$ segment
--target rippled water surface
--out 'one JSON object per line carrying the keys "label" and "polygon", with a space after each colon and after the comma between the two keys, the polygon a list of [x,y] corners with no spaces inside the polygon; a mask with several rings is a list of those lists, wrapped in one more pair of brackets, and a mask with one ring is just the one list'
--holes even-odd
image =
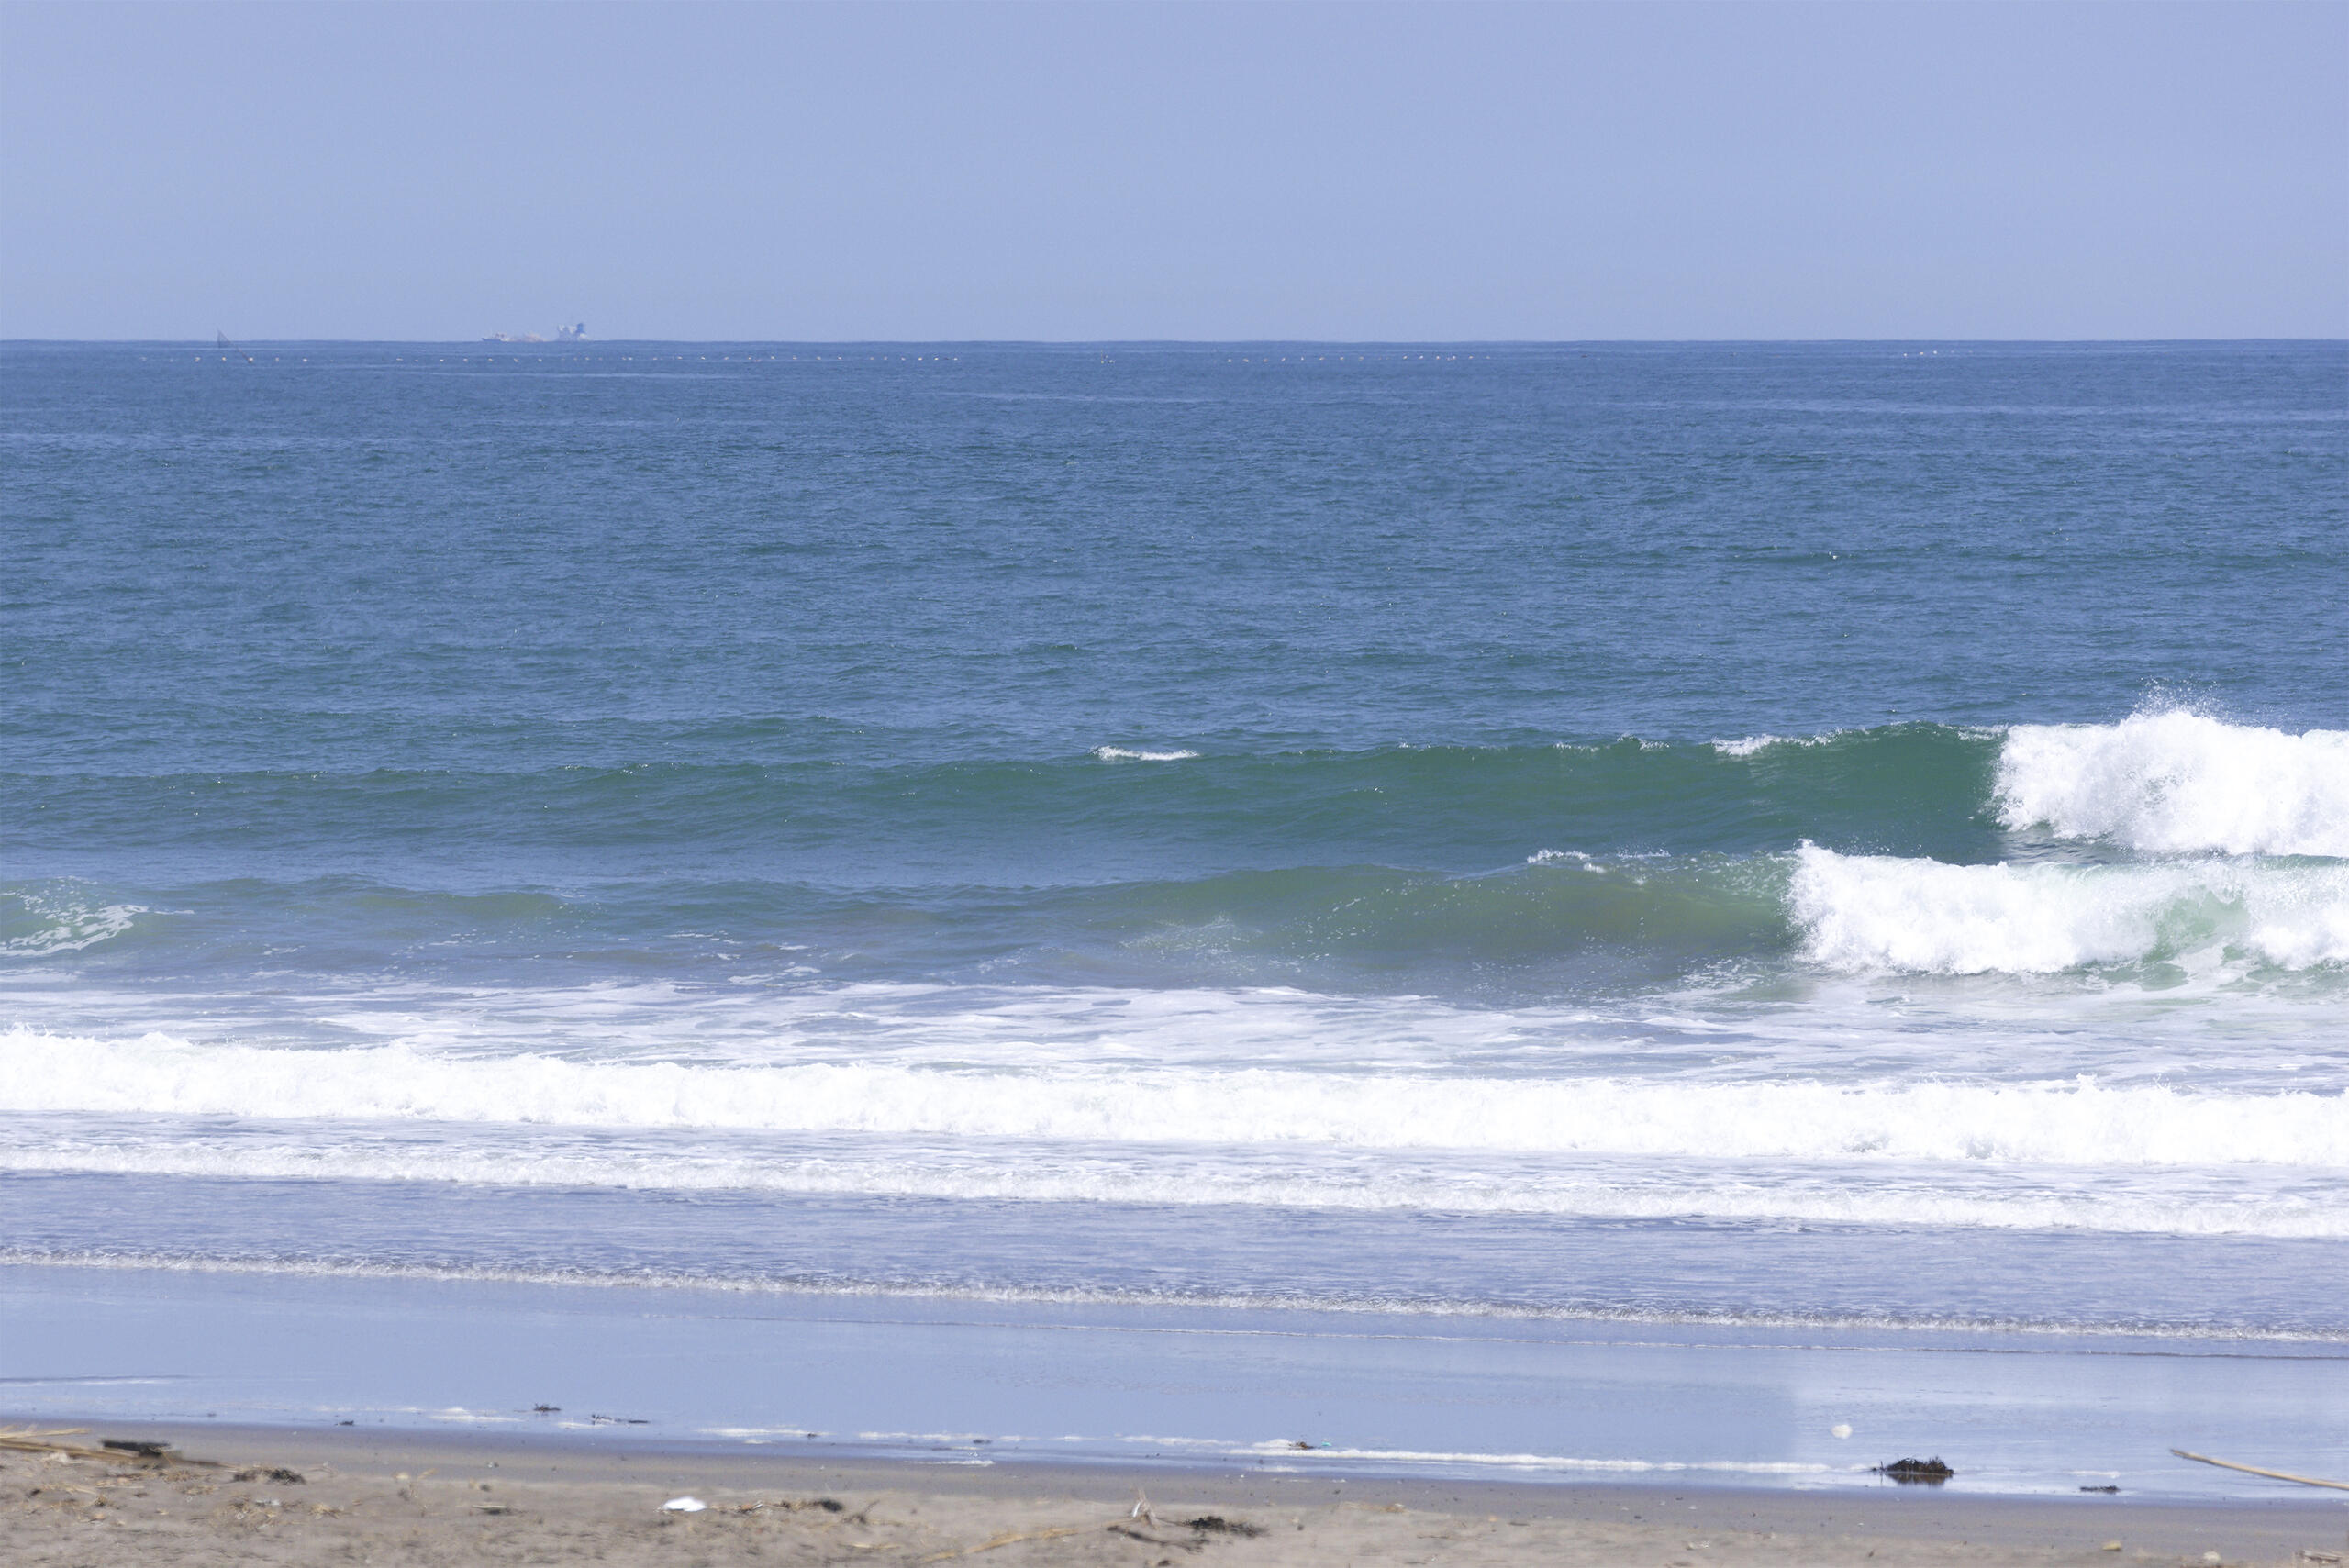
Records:
{"label": "rippled water surface", "polygon": [[[193,1266],[1388,1308],[2349,1337],[2349,352],[2338,345],[924,349],[634,345],[533,349],[297,346],[243,363],[161,345],[0,351],[0,1255]],[[202,1224],[142,1195],[202,1194]]]}

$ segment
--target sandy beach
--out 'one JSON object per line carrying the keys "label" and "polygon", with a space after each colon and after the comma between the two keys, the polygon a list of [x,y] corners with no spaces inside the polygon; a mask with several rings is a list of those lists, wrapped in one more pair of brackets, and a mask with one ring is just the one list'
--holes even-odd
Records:
{"label": "sandy beach", "polygon": [[[115,1424],[52,1437],[57,1444],[91,1450],[108,1439],[173,1445],[162,1458],[0,1452],[0,1562],[11,1564],[537,1562],[580,1560],[616,1563],[818,1562],[1155,1565],[1548,1562],[1638,1565],[1754,1564],[2327,1563],[2349,1557],[2349,1507],[2300,1496],[2227,1505],[2138,1504],[2124,1498],[1984,1498],[1901,1487],[1865,1496],[1597,1485],[1556,1485],[1352,1480],[1197,1470],[840,1461],[427,1434]],[[693,1511],[663,1507],[685,1496],[706,1505]]]}

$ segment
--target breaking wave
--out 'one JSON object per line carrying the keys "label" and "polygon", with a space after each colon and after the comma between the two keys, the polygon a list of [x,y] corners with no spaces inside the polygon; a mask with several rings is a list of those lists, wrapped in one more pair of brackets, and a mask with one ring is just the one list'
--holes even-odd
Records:
{"label": "breaking wave", "polygon": [[578,1061],[540,1054],[462,1057],[393,1046],[325,1051],[191,1043],[165,1037],[108,1040],[14,1030],[0,1037],[0,1110],[195,1117],[969,1136],[1100,1143],[1301,1144],[1372,1149],[1442,1149],[1703,1157],[1999,1162],[2105,1166],[2255,1164],[2349,1168],[2349,1099],[2338,1093],[2194,1093],[2159,1084],[1746,1082],[1742,1083],[1308,1072],[1274,1068],[1054,1067],[993,1071],[895,1063],[829,1062],[754,1066]]}
{"label": "breaking wave", "polygon": [[2189,712],[2141,713],[2115,725],[2020,726],[2008,731],[1999,756],[1996,798],[2001,820],[2010,828],[2049,828],[2063,837],[2105,840],[2144,853],[2217,852],[2349,858],[2349,730],[2311,730],[2297,735],[2272,728],[2233,725]]}
{"label": "breaking wave", "polygon": [[203,776],[0,773],[0,813],[33,848],[71,851],[94,841],[145,849],[244,843],[331,851],[336,865],[406,866],[420,848],[495,844],[509,857],[690,841],[720,873],[897,881],[909,863],[954,884],[974,885],[1016,864],[1041,882],[1291,867],[1378,864],[1461,873],[1520,861],[1537,849],[1743,856],[1781,852],[1808,839],[1842,851],[1973,862],[2003,858],[2015,837],[2099,841],[2144,854],[2212,852],[2349,857],[2349,731],[2285,732],[2174,712],[2140,714],[2112,724],[1978,728],[1917,722],[1806,737],[1464,746],[1204,754],[1187,748],[1100,745],[1080,758],[975,760],[893,767],[669,762],[522,771],[259,772]]}
{"label": "breaking wave", "polygon": [[2297,970],[2349,962],[2349,866],[2306,866],[2230,860],[2094,866],[2046,864],[1954,865],[1928,860],[1845,855],[1808,845],[1797,853],[1788,895],[1790,917],[1805,931],[1807,956],[1829,968],[1948,973],[2049,973],[2088,966],[2176,961],[2203,954]]}

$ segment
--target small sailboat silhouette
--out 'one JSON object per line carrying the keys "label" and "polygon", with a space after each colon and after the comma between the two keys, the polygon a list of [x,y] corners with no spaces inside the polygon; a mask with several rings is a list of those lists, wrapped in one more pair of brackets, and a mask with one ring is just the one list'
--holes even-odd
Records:
{"label": "small sailboat silhouette", "polygon": [[216,335],[218,348],[223,351],[239,353],[250,364],[257,362],[252,355],[243,350],[225,336],[225,332],[218,331],[216,328]]}

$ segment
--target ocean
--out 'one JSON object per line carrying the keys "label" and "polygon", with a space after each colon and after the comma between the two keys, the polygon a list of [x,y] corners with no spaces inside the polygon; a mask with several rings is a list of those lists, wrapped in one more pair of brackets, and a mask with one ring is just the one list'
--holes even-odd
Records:
{"label": "ocean", "polygon": [[15,1268],[443,1281],[1456,1319],[2349,1346],[2349,346],[2334,343],[1412,346],[573,345],[7,345],[0,367],[0,1261]]}

